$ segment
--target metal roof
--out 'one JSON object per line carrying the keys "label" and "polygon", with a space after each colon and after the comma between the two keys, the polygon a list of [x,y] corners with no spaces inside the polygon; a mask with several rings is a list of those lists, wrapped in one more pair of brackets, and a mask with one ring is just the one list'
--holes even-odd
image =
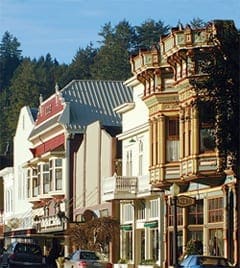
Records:
{"label": "metal roof", "polygon": [[[125,102],[132,102],[132,88],[125,86],[123,81],[113,81],[91,80],[73,80],[61,90],[56,92],[55,94],[60,94],[65,105],[64,111],[60,115],[57,120],[61,124],[70,132],[80,133],[84,131],[86,126],[96,121],[100,121],[103,126],[121,126],[121,116],[112,110]],[[36,135],[49,127],[50,122],[53,123],[56,119],[50,118],[42,124],[36,126],[30,136]]]}

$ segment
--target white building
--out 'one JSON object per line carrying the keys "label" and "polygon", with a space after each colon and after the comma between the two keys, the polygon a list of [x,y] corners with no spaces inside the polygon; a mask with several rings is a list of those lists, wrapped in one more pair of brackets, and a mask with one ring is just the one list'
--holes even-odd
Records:
{"label": "white building", "polygon": [[1,173],[3,177],[4,183],[4,220],[6,237],[17,237],[20,231],[22,235],[22,230],[26,231],[32,228],[32,211],[31,209],[32,205],[28,202],[27,197],[27,178],[25,170],[23,167],[23,164],[32,158],[32,154],[30,150],[31,146],[30,142],[28,140],[29,135],[33,128],[34,124],[34,120],[37,113],[36,109],[32,109],[26,105],[20,110],[19,117],[15,134],[13,142],[14,144],[14,156],[13,167],[9,167],[2,170]]}
{"label": "white building", "polygon": [[163,210],[161,210],[161,196],[159,192],[154,190],[150,184],[149,171],[148,172],[149,162],[149,133],[148,110],[142,99],[144,90],[143,85],[139,83],[135,77],[133,77],[126,81],[126,85],[133,88],[133,102],[124,104],[116,108],[115,111],[122,115],[122,121],[123,131],[117,137],[122,143],[122,175],[118,174],[112,177],[105,179],[103,183],[103,199],[110,201],[121,199],[120,211],[121,209],[120,258],[125,260],[130,264],[139,264],[144,260],[154,259],[159,264],[162,258],[160,247],[163,229]]}

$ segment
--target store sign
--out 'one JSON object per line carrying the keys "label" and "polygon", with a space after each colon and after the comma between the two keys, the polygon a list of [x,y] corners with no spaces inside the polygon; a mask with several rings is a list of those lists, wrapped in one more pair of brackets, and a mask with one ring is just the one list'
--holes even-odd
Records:
{"label": "store sign", "polygon": [[183,196],[178,196],[177,199],[177,206],[180,207],[184,207],[182,208],[187,207],[193,205],[195,205],[196,199],[192,197],[181,195]]}

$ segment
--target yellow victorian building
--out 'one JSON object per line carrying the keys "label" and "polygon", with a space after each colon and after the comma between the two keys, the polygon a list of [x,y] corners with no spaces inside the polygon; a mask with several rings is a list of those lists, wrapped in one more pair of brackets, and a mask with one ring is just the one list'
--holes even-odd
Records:
{"label": "yellow victorian building", "polygon": [[[201,55],[208,53],[215,44],[212,37],[216,34],[217,29],[214,21],[205,28],[193,29],[189,26],[174,28],[169,35],[161,38],[158,47],[154,47],[151,51],[141,51],[131,59],[132,72],[144,87],[144,92],[142,98],[149,111],[149,175],[150,183],[164,192],[164,218],[163,245],[161,249],[164,253],[163,263],[159,263],[164,268],[175,264],[176,253],[178,258],[186,252],[191,242],[198,244],[199,251],[204,254],[225,256],[234,263],[238,263],[239,257],[239,248],[237,180],[233,173],[224,171],[222,165],[220,154],[215,145],[213,118],[213,109],[208,103],[204,103],[200,106],[196,105],[197,94],[190,82],[191,78],[205,76],[201,69]],[[182,196],[180,205],[177,200],[175,212],[171,202],[172,194],[169,189],[173,184],[179,186],[178,198]],[[194,204],[188,206],[187,200],[194,200]],[[232,23],[230,20],[225,23]]]}

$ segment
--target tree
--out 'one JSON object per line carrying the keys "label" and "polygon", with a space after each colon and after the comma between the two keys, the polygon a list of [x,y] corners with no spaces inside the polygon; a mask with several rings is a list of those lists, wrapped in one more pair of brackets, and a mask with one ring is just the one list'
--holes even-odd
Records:
{"label": "tree", "polygon": [[2,38],[2,40],[0,44],[0,93],[4,90],[5,90],[9,87],[11,78],[12,78],[14,72],[20,63],[21,61],[21,50],[19,49],[20,45],[20,44],[15,36],[14,38],[8,31],[6,32],[5,32]]}
{"label": "tree", "polygon": [[99,218],[95,218],[83,223],[75,224],[69,229],[68,234],[71,242],[77,247],[84,249],[94,250],[100,252],[104,252],[105,247],[112,241],[114,237],[118,235],[119,231],[119,223],[117,220],[110,217],[103,217]]}
{"label": "tree", "polygon": [[68,70],[65,75],[66,79],[65,81],[68,83],[74,79],[93,79],[91,72],[91,67],[94,63],[94,59],[97,53],[97,49],[93,47],[93,43],[90,43],[85,49],[81,48],[79,48],[71,63],[68,68]]}
{"label": "tree", "polygon": [[[207,101],[211,103],[215,111],[215,128],[216,144],[217,148],[221,154],[222,160],[222,168],[225,169],[227,167],[228,159],[232,158],[232,166],[236,168],[239,166],[239,124],[235,124],[240,120],[239,105],[240,100],[239,87],[239,36],[233,22],[229,21],[213,21],[212,26],[215,30],[215,35],[211,37],[215,45],[208,54],[204,53],[196,56],[201,58],[201,71],[207,75],[197,78],[193,78],[191,82],[195,89],[198,96],[198,100],[197,104],[199,107],[202,103]],[[236,174],[240,173],[236,170],[235,170]]]}
{"label": "tree", "polygon": [[92,77],[95,79],[116,80],[125,80],[131,75],[129,58],[130,52],[132,45],[134,33],[133,29],[129,23],[124,20],[117,25],[113,28],[110,23],[105,24],[101,32],[98,34],[103,37],[102,45],[99,49],[94,60],[93,66],[91,68]]}
{"label": "tree", "polygon": [[198,17],[195,18],[194,18],[190,21],[190,25],[192,29],[197,29],[202,28],[207,26],[207,23],[203,21],[203,20]]}
{"label": "tree", "polygon": [[165,26],[163,21],[160,20],[156,22],[154,20],[150,19],[148,20],[147,20],[139,26],[135,26],[136,33],[137,37],[137,43],[136,50],[141,49],[150,49],[153,45],[158,46],[159,44],[160,38],[162,35],[166,35],[169,31],[170,28],[168,24]]}
{"label": "tree", "polygon": [[33,107],[38,107],[38,101],[40,92],[39,81],[38,77],[36,76],[35,69],[35,64],[29,59],[24,59],[23,61],[16,71],[13,78],[11,82],[10,90],[11,94],[9,97],[10,103],[7,110],[7,125],[9,132],[9,136],[13,138],[15,131],[19,113],[20,109],[25,105],[29,105]]}

